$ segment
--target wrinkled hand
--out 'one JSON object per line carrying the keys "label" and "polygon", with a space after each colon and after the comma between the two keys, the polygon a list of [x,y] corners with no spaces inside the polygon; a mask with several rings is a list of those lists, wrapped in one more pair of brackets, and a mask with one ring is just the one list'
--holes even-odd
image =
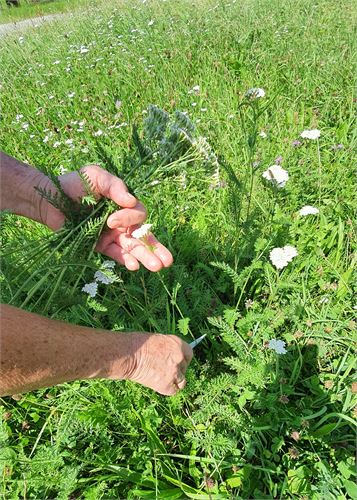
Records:
{"label": "wrinkled hand", "polygon": [[[81,172],[86,174],[93,188],[93,193],[97,198],[104,197],[111,199],[122,208],[109,216],[107,222],[108,228],[102,235],[97,245],[96,250],[122,264],[129,270],[138,270],[141,262],[149,271],[157,271],[172,264],[173,258],[169,250],[165,247],[151,234],[148,238],[148,242],[153,250],[149,250],[140,240],[135,239],[130,236],[131,232],[145,221],[147,213],[143,204],[130,194],[124,182],[118,178],[96,165],[90,165],[82,168]],[[79,200],[86,195],[82,180],[75,171],[58,177],[65,193],[73,199]]]}
{"label": "wrinkled hand", "polygon": [[[192,358],[193,353],[191,347],[177,336],[171,335],[134,333],[130,334],[132,342],[131,347],[131,356],[129,357],[128,368],[125,378],[143,385],[150,388],[163,395],[173,395],[186,385],[185,373]],[[110,376],[115,379],[115,373]]]}

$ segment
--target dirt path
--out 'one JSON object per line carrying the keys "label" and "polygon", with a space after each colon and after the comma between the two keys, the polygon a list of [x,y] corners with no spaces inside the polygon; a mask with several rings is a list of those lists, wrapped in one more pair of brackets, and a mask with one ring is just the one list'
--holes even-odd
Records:
{"label": "dirt path", "polygon": [[0,37],[1,37],[10,33],[18,32],[19,33],[24,30],[28,28],[36,28],[47,22],[54,21],[62,18],[65,14],[51,14],[44,16],[38,17],[22,20],[18,22],[13,22],[4,24],[0,24]]}

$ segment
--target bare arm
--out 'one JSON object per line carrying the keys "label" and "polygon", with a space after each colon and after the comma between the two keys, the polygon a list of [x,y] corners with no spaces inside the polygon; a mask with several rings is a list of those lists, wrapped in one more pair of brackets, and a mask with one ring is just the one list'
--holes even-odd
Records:
{"label": "bare arm", "polygon": [[[143,223],[147,216],[145,206],[128,192],[127,186],[122,180],[96,165],[89,165],[80,169],[90,181],[95,196],[108,198],[114,201],[121,209],[114,212],[108,217],[106,229],[99,240],[96,249],[103,254],[126,266],[127,270],[136,271],[142,264],[151,271],[157,271],[172,264],[173,258],[171,254],[154,236],[150,234],[150,241],[153,251],[149,251],[143,243],[131,237],[131,232]],[[9,210],[13,213],[27,217],[47,225],[51,230],[59,230],[65,222],[65,216],[44,199],[34,187],[39,187],[47,191],[56,192],[56,188],[48,177],[36,169],[22,162],[15,159],[0,151],[0,210]],[[86,194],[82,181],[77,172],[70,172],[59,177],[59,181],[63,190],[69,197],[78,201]]]}
{"label": "bare arm", "polygon": [[0,210],[9,210],[15,214],[27,217],[44,224],[55,230],[60,228],[63,224],[65,219],[64,215],[45,200],[35,188],[38,187],[48,191],[56,192],[56,188],[47,176],[38,170],[0,151],[0,186],[1,190],[0,203]]}
{"label": "bare arm", "polygon": [[106,378],[111,379],[129,379],[151,388],[162,394],[171,395],[184,386],[184,374],[192,356],[192,350],[188,345],[176,336],[144,333],[116,333],[73,325],[39,316],[8,305],[1,305],[0,342],[0,395],[4,396],[28,391],[78,379]]}

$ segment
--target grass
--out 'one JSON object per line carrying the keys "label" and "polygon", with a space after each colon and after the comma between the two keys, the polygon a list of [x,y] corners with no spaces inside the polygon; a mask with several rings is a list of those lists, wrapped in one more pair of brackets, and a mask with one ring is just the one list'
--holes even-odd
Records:
{"label": "grass", "polygon": [[[218,179],[199,164],[189,165],[141,193],[157,235],[175,256],[175,266],[158,275],[142,270],[133,274],[117,269],[122,282],[102,289],[96,301],[87,300],[80,288],[93,271],[89,269],[73,296],[63,296],[47,310],[50,316],[85,325],[116,330],[141,330],[174,333],[188,339],[207,333],[189,370],[186,390],[168,399],[128,382],[101,381],[77,382],[1,400],[0,464],[3,498],[165,498],[169,499],[282,498],[339,499],[356,498],[354,457],[356,404],[354,303],[352,294],[355,257],[353,158],[356,141],[353,93],[355,40],[352,20],[357,19],[354,2],[325,0],[288,2],[248,0],[224,2],[122,2],[99,9],[90,6],[62,22],[1,41],[1,64],[4,70],[1,146],[7,153],[54,174],[98,160],[96,144],[105,144],[121,167],[124,154],[132,151],[131,126],[137,122],[140,132],[148,105],[153,103],[170,112],[187,110],[201,135],[206,137],[222,160]],[[2,299],[41,313],[47,305],[57,273],[50,270],[46,285],[34,293],[29,270],[29,288],[13,299],[21,284],[17,278],[24,254],[3,258]],[[41,226],[5,214],[1,223],[5,247],[46,236]],[[300,254],[281,272],[268,260],[271,248],[294,245]],[[274,190],[261,174],[277,160],[290,174],[285,188]],[[264,87],[267,97],[256,102],[261,113],[258,119],[251,107],[240,107],[247,88]],[[278,356],[264,346],[272,337],[286,341],[288,354]],[[299,133],[312,127],[322,130],[319,141],[303,141]],[[297,212],[304,204],[319,207],[320,215],[301,217]],[[89,265],[99,267],[101,258],[95,255]]]}
{"label": "grass", "polygon": [[88,2],[84,0],[39,0],[35,1],[31,0],[20,0],[20,5],[17,7],[13,6],[9,7],[6,4],[5,0],[0,3],[0,24],[20,21],[24,19],[60,13],[70,12],[74,9],[84,5]]}

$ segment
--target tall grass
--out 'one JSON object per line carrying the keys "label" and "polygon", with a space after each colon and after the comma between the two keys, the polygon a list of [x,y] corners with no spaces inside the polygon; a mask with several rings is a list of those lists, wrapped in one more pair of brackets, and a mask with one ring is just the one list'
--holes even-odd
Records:
{"label": "tall grass", "polygon": [[[95,300],[87,299],[81,288],[86,278],[85,273],[74,294],[49,311],[52,317],[98,328],[168,332],[189,339],[207,333],[189,370],[187,389],[172,398],[164,398],[129,382],[98,381],[77,382],[2,400],[1,452],[2,493],[5,498],[253,498],[355,498],[353,453],[355,440],[355,329],[352,293],[355,258],[355,235],[353,225],[353,160],[356,137],[353,109],[355,7],[352,2],[327,0],[287,2],[248,0],[225,2],[120,2],[91,6],[53,24],[1,41],[1,66],[4,70],[1,145],[6,152],[55,175],[99,160],[98,142],[110,152],[120,172],[126,154],[133,152],[132,127],[136,122],[140,132],[150,103],[170,112],[185,110],[219,157],[219,167],[215,173],[182,163],[181,171],[160,179],[141,194],[158,237],[168,246],[176,258],[173,267],[157,275],[142,270],[132,275],[117,267],[120,283],[101,287]],[[19,291],[18,273],[24,272],[25,252],[3,257],[3,300],[41,312],[48,303],[58,271],[49,269],[48,280],[29,297],[29,290]],[[2,221],[4,247],[30,245],[48,233],[36,224],[5,214]],[[292,244],[300,254],[280,272],[269,261],[270,250]],[[285,188],[276,190],[261,174],[276,162],[290,173]],[[262,114],[253,113],[251,106],[243,106],[247,89],[262,86],[267,96],[256,102]],[[279,356],[266,346],[272,338],[286,341],[287,354]],[[320,141],[305,141],[299,136],[304,129],[320,128]],[[319,215],[303,217],[297,212],[304,204],[319,207]],[[88,274],[100,266],[100,255],[90,258]],[[32,291],[32,268],[25,270]]]}

